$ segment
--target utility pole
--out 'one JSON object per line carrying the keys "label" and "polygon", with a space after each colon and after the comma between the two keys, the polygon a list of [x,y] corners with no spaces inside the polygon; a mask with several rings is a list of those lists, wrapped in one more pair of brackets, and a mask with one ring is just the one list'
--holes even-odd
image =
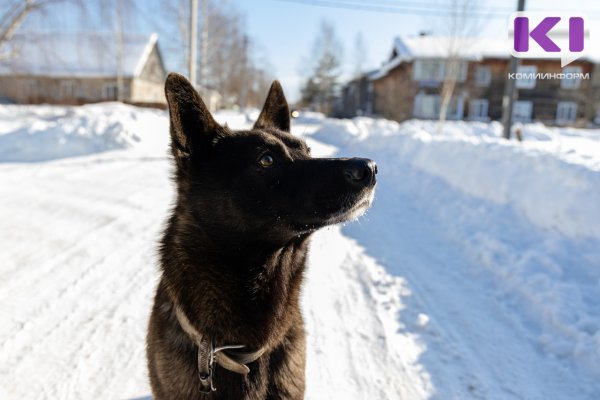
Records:
{"label": "utility pole", "polygon": [[[516,95],[516,79],[507,79],[505,94],[502,101],[503,107],[502,119],[503,125],[503,137],[506,139],[510,139],[511,135],[511,130],[513,110],[513,106]],[[517,72],[519,61],[517,58],[511,55],[510,57],[509,70],[509,74],[513,74]],[[518,0],[517,11],[524,11],[525,5],[525,0]]]}
{"label": "utility pole", "polygon": [[209,27],[208,25],[209,21],[208,14],[208,0],[202,0],[202,23],[201,46],[200,83],[203,87],[207,87],[207,76],[208,54],[208,31]]}
{"label": "utility pole", "polygon": [[115,0],[116,34],[117,65],[117,90],[116,97],[118,102],[124,102],[123,67],[123,50],[124,46],[123,29],[123,10],[121,0]]}
{"label": "utility pole", "polygon": [[196,74],[196,58],[197,36],[197,16],[198,4],[197,0],[191,0],[190,3],[191,8],[190,13],[190,46],[189,69],[190,81],[195,88],[197,83]]}
{"label": "utility pole", "polygon": [[248,73],[248,51],[249,39],[247,35],[244,35],[242,41],[242,49],[241,72],[241,79],[242,81],[240,87],[239,104],[241,112],[245,110],[246,101],[247,97],[247,86],[249,78]]}

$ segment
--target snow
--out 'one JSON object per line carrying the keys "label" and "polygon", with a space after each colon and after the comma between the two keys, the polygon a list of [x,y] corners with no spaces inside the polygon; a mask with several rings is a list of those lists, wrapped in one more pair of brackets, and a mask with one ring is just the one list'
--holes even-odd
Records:
{"label": "snow", "polygon": [[[439,59],[448,57],[449,49],[459,49],[461,58],[468,60],[480,60],[486,58],[491,58],[508,59],[513,44],[511,39],[507,36],[503,37],[460,37],[425,35],[414,36],[396,37],[394,41],[393,48],[397,55],[395,59],[389,60],[395,63],[402,61],[406,61],[425,58],[435,58]],[[597,43],[588,46],[589,51],[584,55],[583,59],[593,62],[600,60],[600,54]]]}
{"label": "snow", "polygon": [[[165,117],[165,112],[149,109],[140,109],[124,107],[118,103],[102,103],[75,107],[62,107],[46,106],[28,107],[7,105],[0,108],[0,160],[7,162],[28,162],[67,158],[121,149],[134,149],[137,154],[141,151],[152,152],[162,148],[162,155],[166,154],[166,148],[169,136],[158,132],[168,132],[168,122]],[[145,135],[142,142],[141,135],[145,132],[155,132],[155,135]]]}
{"label": "snow", "polygon": [[467,59],[498,58],[507,58],[511,47],[511,43],[508,38],[474,38],[470,37],[458,38],[425,35],[421,36],[395,37],[394,48],[400,58],[411,60],[417,58],[444,58],[448,56],[449,49],[457,48],[461,48],[461,56]]}
{"label": "snow", "polygon": [[[497,123],[449,122],[439,134],[433,122],[413,120],[402,124],[375,119],[331,120],[316,114],[305,114],[293,122],[294,133],[305,137],[315,156],[364,156],[376,159],[380,171],[374,207],[359,221],[318,231],[313,240],[302,300],[307,332],[307,399],[596,399],[600,397],[600,131],[523,125],[524,143],[502,141]],[[0,106],[0,290],[0,399],[149,398],[144,348],[146,326],[157,278],[156,245],[173,197],[170,162],[167,156],[168,124],[166,112],[108,103],[77,107],[27,106]],[[248,114],[217,112],[216,119],[235,128],[248,128],[257,111]]]}
{"label": "snow", "polygon": [[0,75],[13,75],[17,73],[38,76],[69,77],[116,77],[120,66],[124,77],[140,76],[141,70],[158,38],[157,34],[145,35],[124,35],[123,40],[122,57],[121,66],[118,62],[119,51],[114,34],[86,32],[45,31],[47,32],[29,32],[25,34],[17,34],[7,45],[9,53],[13,51],[16,55],[0,62]]}
{"label": "snow", "polygon": [[600,211],[600,132],[585,130],[579,133],[574,130],[542,128],[538,125],[527,125],[524,130],[525,143],[509,142],[501,139],[501,127],[497,122],[487,123],[470,123],[460,122],[446,124],[444,132],[437,136],[435,122],[419,121],[410,121],[400,126],[394,122],[360,118],[353,121],[328,121],[315,136],[336,144],[354,147],[358,144],[372,153],[395,157],[419,170],[441,178],[448,184],[469,195],[501,204],[511,204],[538,226],[570,235],[600,238]]}

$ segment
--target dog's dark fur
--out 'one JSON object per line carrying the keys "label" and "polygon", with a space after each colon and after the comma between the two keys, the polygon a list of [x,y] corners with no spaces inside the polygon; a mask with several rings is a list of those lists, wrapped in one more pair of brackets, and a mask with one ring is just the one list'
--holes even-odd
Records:
{"label": "dog's dark fur", "polygon": [[[163,237],[160,250],[162,275],[157,291],[148,330],[147,349],[150,378],[154,399],[302,399],[304,392],[305,334],[299,299],[310,234],[320,227],[354,218],[369,207],[373,197],[376,168],[372,161],[363,159],[313,159],[304,141],[290,134],[290,112],[279,82],[273,82],[262,113],[251,131],[233,131],[216,123],[197,93],[184,77],[170,73],[165,89],[170,111],[172,150],[176,165],[177,200]],[[196,330],[213,338],[217,344],[242,344],[254,349],[265,347],[265,353],[250,365],[250,372],[246,377],[216,366],[214,381],[217,391],[207,395],[200,394],[197,366],[197,347],[182,329],[174,312],[177,304]]]}

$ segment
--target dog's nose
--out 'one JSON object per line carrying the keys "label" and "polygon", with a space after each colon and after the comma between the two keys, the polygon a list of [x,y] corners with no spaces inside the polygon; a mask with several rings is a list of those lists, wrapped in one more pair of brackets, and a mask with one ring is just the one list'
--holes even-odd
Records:
{"label": "dog's nose", "polygon": [[361,158],[353,158],[346,161],[347,163],[346,167],[344,171],[346,178],[352,183],[357,184],[361,184],[366,185],[375,183],[375,176],[377,173],[377,165],[373,160]]}

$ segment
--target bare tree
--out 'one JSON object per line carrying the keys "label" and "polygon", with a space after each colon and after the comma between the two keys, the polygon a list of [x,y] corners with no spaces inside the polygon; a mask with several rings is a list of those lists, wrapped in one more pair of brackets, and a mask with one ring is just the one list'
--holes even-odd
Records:
{"label": "bare tree", "polygon": [[[161,43],[161,48],[170,55],[171,59],[176,60],[175,69],[179,71],[189,71],[190,59],[190,0],[178,0],[174,1],[164,2],[163,8],[164,18],[160,21],[168,21],[170,24],[174,24],[173,29],[169,29],[163,32]],[[204,21],[204,10],[200,10],[200,18]]]}
{"label": "bare tree", "polygon": [[115,0],[115,40],[116,46],[117,86],[117,101],[122,102],[123,100],[123,91],[124,87],[123,80],[123,57],[124,47],[123,4],[123,0]]}
{"label": "bare tree", "polygon": [[3,52],[4,47],[12,38],[27,16],[34,12],[39,11],[55,3],[58,3],[65,0],[15,0],[4,5],[2,16],[0,18],[0,60],[9,58],[13,55],[11,52],[7,53]]}
{"label": "bare tree", "polygon": [[303,104],[323,113],[330,113],[332,109],[332,105],[341,72],[340,68],[343,54],[343,48],[336,35],[334,27],[329,22],[323,21],[315,39],[309,61],[305,61],[306,67],[310,74],[301,90]]}
{"label": "bare tree", "polygon": [[[158,12],[148,12],[150,2],[139,0],[98,0],[87,2],[80,0],[0,0],[0,56],[5,46],[28,15],[49,8],[47,18],[40,19],[39,25],[46,28],[56,26],[56,21],[70,14],[60,7],[47,7],[56,3],[65,3],[65,7],[74,2],[82,12],[81,18],[69,21],[75,29],[98,30],[99,36],[105,36],[108,41],[107,48],[116,53],[106,56],[116,56],[118,96],[123,96],[124,79],[123,74],[124,46],[126,39],[136,27],[146,29],[151,28],[161,34],[161,49],[170,67],[184,72],[189,67],[190,17],[190,0],[179,0],[168,2],[157,2],[154,6]],[[239,13],[230,0],[203,0],[198,2],[199,12],[202,21],[206,22],[198,33],[203,38],[199,42],[201,56],[197,61],[202,67],[201,85],[220,93],[225,105],[256,106],[263,102],[272,68],[265,55],[248,35],[243,15]]]}
{"label": "bare tree", "polygon": [[475,1],[471,0],[452,0],[450,6],[450,12],[446,22],[443,26],[447,27],[445,38],[446,54],[445,60],[443,81],[440,96],[441,100],[438,127],[437,129],[439,133],[447,117],[448,110],[458,81],[465,77],[467,71],[465,59],[470,49],[474,44],[476,31],[480,26],[481,20],[477,20],[473,11],[477,9],[477,5]]}
{"label": "bare tree", "polygon": [[[272,68],[265,55],[247,33],[244,18],[228,0],[201,0],[199,4],[199,19],[201,23],[199,31],[200,39],[198,44],[200,57],[198,59],[200,84],[203,89],[211,89],[221,93],[223,106],[259,106],[264,99],[264,94],[268,89],[269,72]],[[176,22],[177,28],[167,37],[168,52],[181,58],[178,64],[182,70],[187,69],[189,58],[189,0],[180,0],[165,5],[170,20]]]}
{"label": "bare tree", "polygon": [[367,46],[363,36],[361,32],[357,32],[354,43],[354,72],[355,76],[360,76],[364,71],[365,62],[368,58],[367,53]]}
{"label": "bare tree", "polygon": [[244,18],[236,9],[224,2],[209,1],[206,7],[207,19],[210,23],[205,29],[204,37],[208,40],[200,46],[206,46],[201,53],[205,55],[205,59],[200,59],[204,81],[203,84],[218,91],[222,95],[224,105],[229,106],[237,105],[242,108],[248,106],[259,106],[264,99],[265,81],[270,79],[268,71],[272,69],[267,61],[265,55],[257,56],[260,52],[251,37],[248,36]]}

